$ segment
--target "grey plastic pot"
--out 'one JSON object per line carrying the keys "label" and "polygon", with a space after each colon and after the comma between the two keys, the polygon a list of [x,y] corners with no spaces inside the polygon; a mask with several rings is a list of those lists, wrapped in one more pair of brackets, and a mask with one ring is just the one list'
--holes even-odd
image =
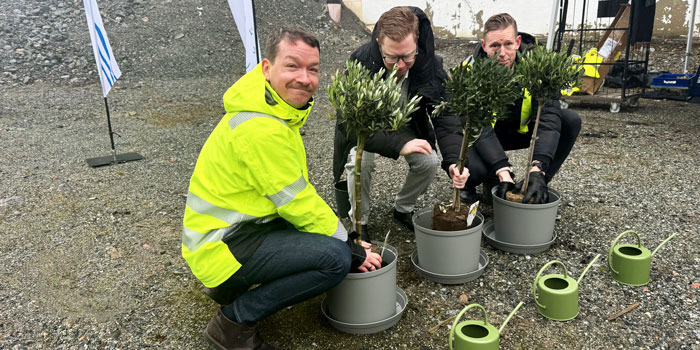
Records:
{"label": "grey plastic pot", "polygon": [[511,202],[496,196],[494,187],[492,191],[494,218],[495,234],[495,238],[499,241],[512,244],[523,245],[531,245],[544,244],[551,241],[553,236],[558,207],[561,201],[559,193],[552,189],[549,189],[549,194],[550,202],[543,204],[527,204]]}
{"label": "grey plastic pot", "polygon": [[334,184],[336,201],[337,215],[341,218],[349,218],[349,212],[351,209],[351,205],[349,201],[349,195],[347,185],[347,181],[343,180]]}
{"label": "grey plastic pot", "polygon": [[328,310],[331,317],[340,322],[351,324],[367,324],[384,320],[396,314],[397,290],[396,281],[397,249],[387,244],[383,258],[388,264],[380,269],[372,272],[365,272],[349,273],[340,284],[327,292]]}
{"label": "grey plastic pot", "polygon": [[441,231],[432,229],[433,208],[425,208],[418,211],[413,218],[417,246],[418,260],[421,268],[435,274],[446,275],[457,275],[476,271],[479,267],[481,232],[484,219],[481,213],[478,213],[473,222],[474,226],[466,230],[452,231]]}

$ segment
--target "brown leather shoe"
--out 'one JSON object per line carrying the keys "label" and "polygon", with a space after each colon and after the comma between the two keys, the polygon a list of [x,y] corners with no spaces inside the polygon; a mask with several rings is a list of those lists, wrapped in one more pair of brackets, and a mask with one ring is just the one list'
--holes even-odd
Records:
{"label": "brown leather shoe", "polygon": [[255,328],[234,322],[225,317],[220,308],[208,324],[205,333],[206,338],[214,348],[221,350],[280,350],[282,349],[263,342]]}

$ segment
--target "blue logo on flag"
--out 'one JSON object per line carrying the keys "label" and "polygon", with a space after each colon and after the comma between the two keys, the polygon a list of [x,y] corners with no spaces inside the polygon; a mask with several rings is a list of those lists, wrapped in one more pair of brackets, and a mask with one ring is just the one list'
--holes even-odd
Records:
{"label": "blue logo on flag", "polygon": [[112,69],[110,63],[111,58],[110,56],[108,47],[101,30],[95,23],[95,29],[100,41],[99,53],[101,60],[100,66],[102,73],[111,87],[117,78]]}

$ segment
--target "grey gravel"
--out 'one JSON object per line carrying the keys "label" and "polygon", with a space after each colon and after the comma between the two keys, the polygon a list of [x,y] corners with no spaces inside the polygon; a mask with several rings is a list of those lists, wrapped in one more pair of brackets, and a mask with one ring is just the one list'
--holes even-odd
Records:
{"label": "grey gravel", "polygon": [[[221,95],[243,72],[242,45],[228,7],[224,1],[171,1],[117,0],[98,3],[123,75],[109,96],[118,151],[143,153],[143,161],[91,169],[84,159],[110,154],[103,106],[81,1],[18,0],[0,2],[0,227],[3,238],[0,247],[0,345],[1,349],[198,349],[208,347],[201,333],[217,306],[200,292],[201,287],[180,256],[180,232],[188,181],[201,146],[223,113]],[[393,231],[390,243],[400,250],[398,281],[410,300],[400,324],[386,331],[364,337],[336,332],[320,314],[320,297],[283,310],[259,325],[264,338],[291,349],[446,349],[448,326],[432,334],[426,330],[461,310],[460,295],[487,307],[490,322],[498,326],[518,301],[526,302],[501,335],[502,349],[700,349],[700,308],[698,302],[700,277],[698,187],[700,131],[699,105],[642,99],[638,108],[624,107],[619,114],[610,114],[607,105],[570,104],[583,118],[583,131],[570,157],[551,185],[564,196],[556,226],[558,238],[550,250],[538,255],[514,255],[483,246],[491,261],[483,276],[464,285],[442,286],[423,279],[412,268],[409,255],[415,248],[414,237],[391,218],[392,198],[400,186],[398,174],[407,169],[403,161],[378,160],[370,229],[375,232]],[[325,1],[256,1],[261,39],[280,25],[295,24],[311,29],[322,39],[323,72],[315,108],[304,131],[312,184],[329,203],[334,202],[331,169],[333,120],[324,90],[332,74],[369,35],[346,9],[340,26],[335,26],[324,11]],[[532,281],[538,269],[552,258],[562,260],[576,277],[597,252],[605,255],[613,238],[626,229],[637,229],[647,247],[653,248],[674,231],[680,234],[654,257],[650,283],[644,287],[621,286],[611,279],[603,257],[583,280],[580,290],[580,315],[569,322],[550,322],[537,313],[530,295]],[[682,71],[684,40],[652,43],[651,70]],[[437,48],[447,67],[457,64],[472,50],[473,41],[437,41]],[[418,203],[421,208],[452,197],[445,173],[438,171],[436,181]],[[642,306],[610,323],[607,317],[638,301]],[[524,161],[525,151],[510,152],[517,165]],[[485,217],[492,217],[491,207],[483,206]]]}

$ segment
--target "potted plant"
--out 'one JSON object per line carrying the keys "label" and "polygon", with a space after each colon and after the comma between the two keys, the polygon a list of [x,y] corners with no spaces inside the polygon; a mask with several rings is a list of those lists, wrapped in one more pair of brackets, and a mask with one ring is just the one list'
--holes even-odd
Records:
{"label": "potted plant", "polygon": [[[498,64],[497,60],[492,58],[475,58],[471,65],[463,64],[451,69],[449,78],[444,82],[445,91],[450,95],[450,99],[437,105],[432,116],[440,115],[444,110],[459,117],[463,135],[459,159],[457,164],[460,174],[466,165],[468,151],[480,135],[482,128],[505,115],[507,110],[507,105],[518,98],[520,91],[515,79],[515,72],[508,67]],[[460,189],[455,189],[452,202],[437,202],[433,208],[426,208],[418,212],[414,218],[414,225],[416,229],[417,257],[417,268],[439,275],[463,275],[479,269],[481,229],[484,217],[477,213],[472,223],[468,226],[469,207],[461,205]],[[447,283],[444,277],[440,282]],[[462,280],[455,277],[455,282]],[[429,274],[423,273],[430,279]]]}
{"label": "potted plant", "polygon": [[562,53],[547,51],[545,47],[539,46],[525,54],[516,67],[520,84],[524,88],[529,92],[537,104],[537,112],[529,148],[529,156],[524,171],[525,176],[522,182],[522,186],[507,194],[507,201],[494,195],[494,223],[495,237],[499,242],[524,246],[530,246],[536,250],[548,247],[554,239],[553,232],[560,196],[556,191],[549,189],[547,202],[542,204],[523,203],[523,198],[529,183],[529,174],[532,163],[534,150],[540,118],[544,104],[549,100],[558,98],[560,91],[579,84],[582,73],[579,65],[571,58]]}
{"label": "potted plant", "polygon": [[[410,114],[417,110],[420,97],[412,97],[402,104],[400,86],[397,81],[396,69],[388,73],[383,69],[374,75],[358,62],[347,62],[345,72],[337,72],[331,84],[327,88],[330,104],[336,110],[339,122],[344,124],[348,133],[357,135],[354,196],[353,213],[355,220],[356,243],[360,245],[361,235],[361,209],[360,180],[362,157],[365,141],[376,132],[397,130],[408,123]],[[396,275],[397,251],[394,247],[383,245],[382,260],[387,263],[380,269],[369,272],[351,272],[338,286],[327,292],[327,311],[332,324],[341,330],[360,333],[376,332],[388,328],[397,322],[401,315],[397,311],[396,302],[402,298],[398,294],[405,296],[401,290],[396,288]]]}

